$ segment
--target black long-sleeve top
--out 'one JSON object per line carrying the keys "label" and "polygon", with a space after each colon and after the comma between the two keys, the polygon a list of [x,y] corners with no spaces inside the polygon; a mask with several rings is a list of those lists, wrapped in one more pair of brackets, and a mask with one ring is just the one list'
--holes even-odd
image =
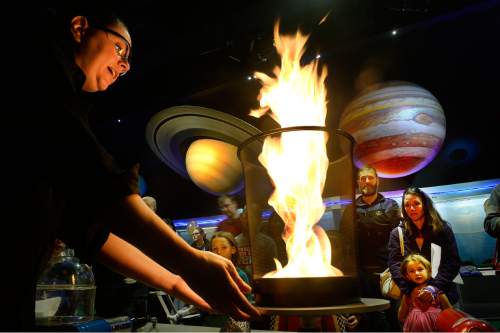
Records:
{"label": "black long-sleeve top", "polygon": [[55,238],[59,238],[75,251],[82,261],[91,263],[109,235],[109,222],[98,218],[109,207],[126,195],[138,192],[138,169],[121,169],[91,131],[87,117],[90,106],[82,89],[85,78],[83,72],[74,64],[72,46],[57,39],[51,40],[49,32],[34,24],[40,30],[41,42],[35,39],[35,30],[26,43],[31,49],[11,50],[20,54],[30,53],[33,62],[24,64],[25,68],[18,67],[18,75],[25,75],[29,68],[30,75],[24,77],[25,83],[17,88],[26,96],[16,102],[9,114],[13,116],[9,123],[11,132],[17,134],[8,141],[8,150],[2,149],[8,192],[4,212],[5,216],[10,216],[8,228],[4,228],[0,242],[2,249],[2,263],[4,270],[1,291],[7,306],[1,312],[5,319],[1,329],[31,331],[34,325],[36,281],[50,254]]}

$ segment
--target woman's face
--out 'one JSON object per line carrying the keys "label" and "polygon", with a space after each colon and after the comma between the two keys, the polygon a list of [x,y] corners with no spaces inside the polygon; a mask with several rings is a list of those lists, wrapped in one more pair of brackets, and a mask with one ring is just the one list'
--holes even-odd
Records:
{"label": "woman's face", "polygon": [[420,284],[424,283],[428,280],[429,276],[429,273],[423,264],[419,262],[413,261],[408,263],[406,270],[406,275],[407,279],[416,284]]}
{"label": "woman's face", "polygon": [[82,31],[79,39],[77,34],[75,39],[79,44],[78,52],[75,55],[75,60],[77,64],[84,73],[86,78],[83,88],[84,91],[92,92],[105,90],[118,79],[119,75],[128,71],[131,68],[126,56],[130,53],[131,38],[127,29],[122,24],[116,23],[104,28],[110,31],[106,31],[99,28],[86,26]]}
{"label": "woman's face", "polygon": [[236,248],[230,244],[230,243],[226,238],[222,237],[217,237],[212,240],[211,245],[211,251],[227,259],[232,260],[232,255],[236,253]]}
{"label": "woman's face", "polygon": [[420,220],[424,217],[424,210],[423,203],[420,197],[416,195],[412,194],[408,194],[405,196],[404,203],[404,208],[407,214],[413,222]]}

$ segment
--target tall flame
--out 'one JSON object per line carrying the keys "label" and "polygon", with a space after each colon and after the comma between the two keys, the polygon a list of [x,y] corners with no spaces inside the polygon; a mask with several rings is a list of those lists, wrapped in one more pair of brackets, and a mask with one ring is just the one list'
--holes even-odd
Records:
{"label": "tall flame", "polygon": [[[264,277],[305,277],[342,275],[341,271],[331,265],[331,245],[323,229],[316,224],[322,216],[325,210],[322,195],[329,163],[326,151],[327,134],[322,131],[293,131],[281,133],[281,137],[266,137],[259,159],[273,181],[276,188],[268,201],[285,223],[284,237],[288,256],[288,263],[283,269],[277,260],[277,270],[268,274]],[[325,126],[326,109],[326,90],[324,83],[327,73],[325,66],[318,75],[318,60],[301,67],[300,60],[304,52],[304,48],[309,36],[302,35],[299,30],[294,36],[279,36],[279,21],[274,27],[274,39],[277,51],[281,58],[281,69],[277,66],[273,71],[275,79],[257,71],[254,76],[263,83],[259,95],[260,109],[251,111],[250,115],[259,117],[268,112],[282,127],[303,126]]]}

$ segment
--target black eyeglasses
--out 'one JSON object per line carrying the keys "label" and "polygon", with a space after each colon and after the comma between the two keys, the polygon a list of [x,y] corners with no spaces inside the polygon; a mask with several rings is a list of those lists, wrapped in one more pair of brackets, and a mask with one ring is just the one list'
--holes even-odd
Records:
{"label": "black eyeglasses", "polygon": [[[125,43],[126,47],[127,48],[124,48],[120,45],[115,43],[115,50],[117,54],[121,59],[123,61],[127,62],[130,67],[131,59],[131,46],[129,42],[124,36],[117,32],[111,29],[105,27],[99,26],[94,26],[94,29],[100,30],[107,33],[111,34],[119,38]],[[120,73],[120,76],[126,75],[127,71]]]}

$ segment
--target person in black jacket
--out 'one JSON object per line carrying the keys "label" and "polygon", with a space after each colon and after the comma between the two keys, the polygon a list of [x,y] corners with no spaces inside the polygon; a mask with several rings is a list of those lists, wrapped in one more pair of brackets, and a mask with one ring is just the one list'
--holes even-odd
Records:
{"label": "person in black jacket", "polygon": [[[378,192],[379,178],[376,169],[368,165],[359,169],[357,175],[357,181],[360,194],[355,201],[355,222],[358,230],[359,244],[359,274],[361,285],[361,296],[372,298],[382,298],[379,285],[379,276],[387,267],[387,247],[391,230],[399,224],[401,217],[401,212],[399,206],[395,200],[385,197]],[[356,330],[367,331],[401,331],[397,318],[398,303],[391,300],[391,310],[369,313],[358,315],[359,325]]]}
{"label": "person in black jacket", "polygon": [[[429,196],[419,188],[409,187],[404,191],[402,202],[403,208],[403,220],[400,225],[403,229],[405,256],[411,254],[420,254],[430,261],[432,244],[441,248],[440,264],[435,277],[430,280],[426,289],[419,294],[419,299],[429,305],[439,292],[445,293],[452,304],[458,302],[458,294],[457,285],[453,281],[459,272],[460,264],[460,259],[455,238],[450,224],[442,219]],[[403,293],[409,295],[415,286],[402,277],[400,269],[403,260],[400,250],[399,234],[396,227],[391,233],[388,247],[389,251],[388,263],[393,279],[400,288]]]}
{"label": "person in black jacket", "polygon": [[493,264],[496,270],[500,270],[500,184],[497,184],[484,204],[484,210],[486,215],[484,221],[484,228],[487,233],[492,237],[497,238],[495,254],[494,252]]}
{"label": "person in black jacket", "polygon": [[17,102],[11,127],[14,132],[23,136],[23,140],[11,140],[9,149],[2,149],[8,178],[15,180],[7,183],[10,192],[6,204],[7,209],[17,215],[2,238],[3,265],[8,269],[8,274],[2,274],[1,293],[8,302],[2,311],[2,329],[31,331],[34,327],[36,281],[41,269],[45,266],[56,237],[75,250],[77,255],[89,264],[97,259],[117,272],[169,293],[208,311],[217,310],[243,320],[259,315],[243,294],[251,288],[240,279],[233,263],[208,251],[199,251],[191,247],[146,206],[138,193],[138,166],[124,168],[118,165],[92,132],[88,119],[90,105],[87,93],[104,91],[130,70],[130,59],[133,43],[128,29],[124,22],[104,9],[106,5],[101,3],[98,11],[81,9],[62,14],[56,10],[38,13],[30,22],[31,33],[23,36],[19,49],[13,47],[10,52],[21,56],[30,55],[32,61],[15,68],[27,83],[17,87],[25,92],[26,98]]}

